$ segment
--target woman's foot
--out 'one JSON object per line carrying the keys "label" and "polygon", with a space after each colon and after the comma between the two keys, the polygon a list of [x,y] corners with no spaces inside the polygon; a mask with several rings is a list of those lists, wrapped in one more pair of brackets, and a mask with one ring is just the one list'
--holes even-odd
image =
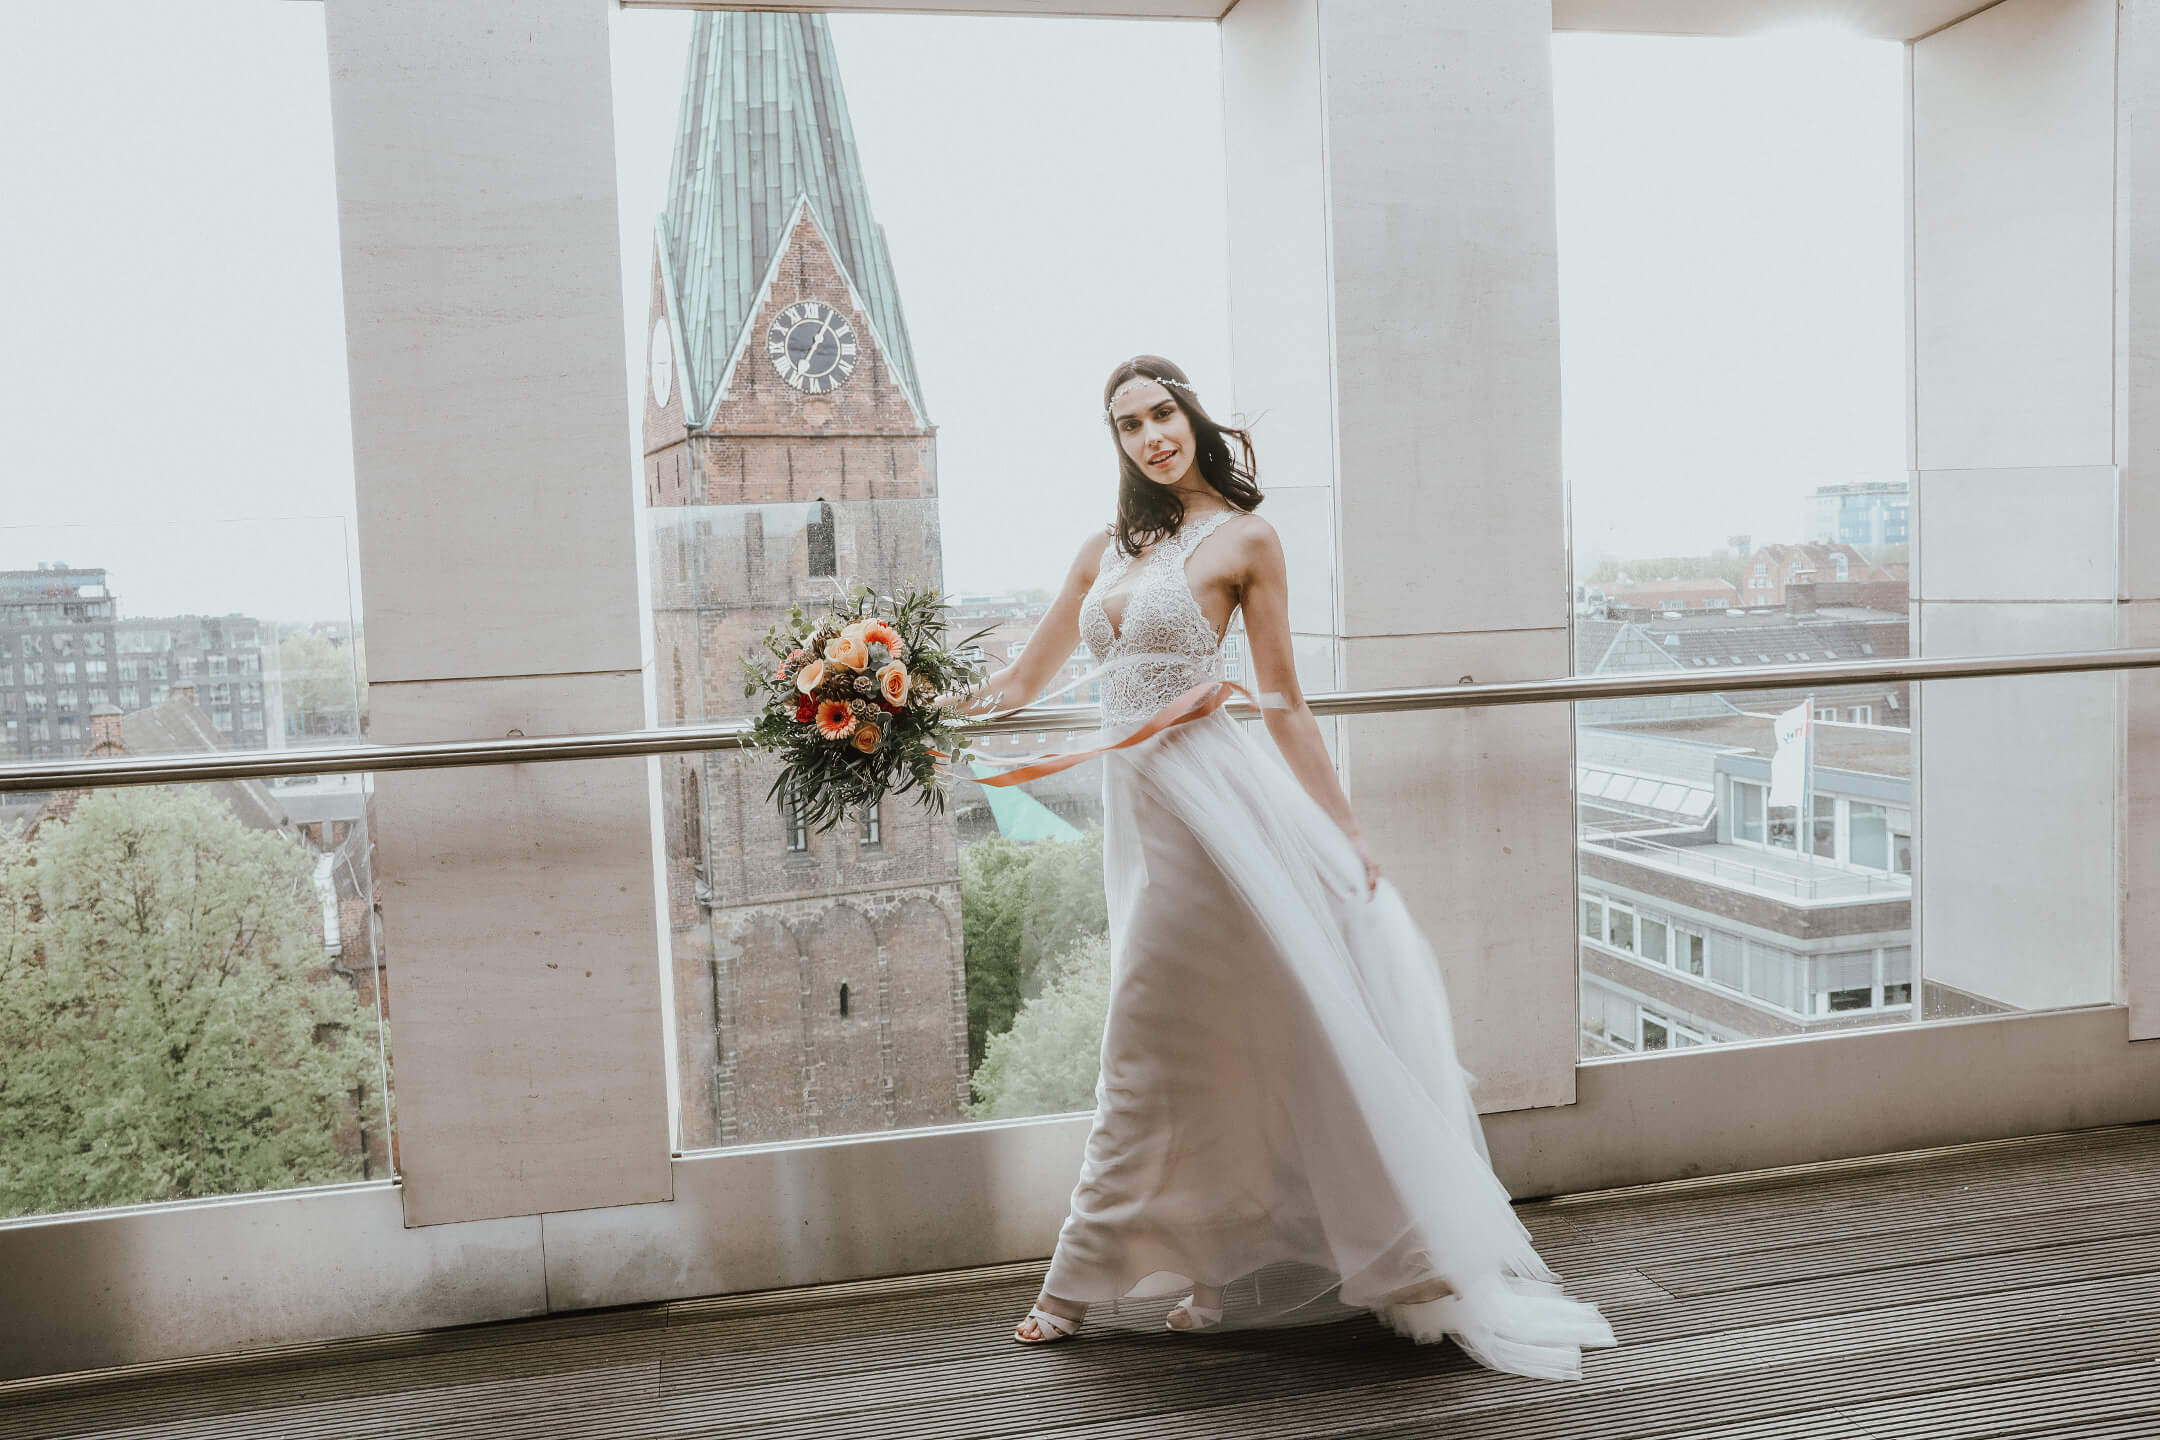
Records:
{"label": "woman's foot", "polygon": [[1452,1295],[1454,1291],[1443,1281],[1434,1280],[1425,1283],[1392,1297],[1387,1303],[1394,1305],[1418,1304]]}
{"label": "woman's foot", "polygon": [[1045,1344],[1068,1338],[1076,1332],[1086,1312],[1086,1305],[1076,1306],[1044,1294],[1015,1328],[1014,1339],[1025,1344]]}
{"label": "woman's foot", "polygon": [[1220,1322],[1223,1313],[1220,1290],[1196,1285],[1195,1291],[1184,1298],[1167,1313],[1165,1324],[1171,1330],[1188,1331],[1206,1328]]}

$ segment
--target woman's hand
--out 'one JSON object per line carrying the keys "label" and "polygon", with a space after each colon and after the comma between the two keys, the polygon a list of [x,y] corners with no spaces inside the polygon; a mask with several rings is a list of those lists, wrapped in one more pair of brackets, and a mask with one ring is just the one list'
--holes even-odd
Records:
{"label": "woman's hand", "polygon": [[1349,831],[1349,837],[1363,866],[1367,890],[1368,900],[1376,893],[1377,883],[1381,873],[1380,868],[1369,852],[1361,833]]}

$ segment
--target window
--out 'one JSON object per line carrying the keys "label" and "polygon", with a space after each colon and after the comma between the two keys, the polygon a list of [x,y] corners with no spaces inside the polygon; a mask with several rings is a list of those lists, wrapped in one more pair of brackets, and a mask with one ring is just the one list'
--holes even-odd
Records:
{"label": "window", "polygon": [[1798,806],[1770,806],[1766,808],[1767,842],[1770,846],[1797,852],[1799,848],[1797,832],[1798,826]]}
{"label": "window", "polygon": [[807,825],[800,801],[792,803],[787,825],[787,850],[791,853],[805,853],[809,850]]}
{"label": "window", "polygon": [[1750,940],[1747,944],[1748,994],[1758,1000],[1784,1010],[1803,1013],[1805,957],[1784,948]]}
{"label": "window", "polygon": [[1821,1014],[1875,1008],[1876,952],[1869,950],[1816,956],[1814,961],[1815,985],[1813,1013]]}
{"label": "window", "polygon": [[1707,979],[1737,993],[1742,992],[1744,963],[1742,943],[1739,937],[1722,931],[1711,931],[1707,937]]}
{"label": "window", "polygon": [[1812,796],[1813,815],[1812,838],[1812,853],[1818,857],[1835,859],[1836,849],[1836,797],[1817,794]]}
{"label": "window", "polygon": [[1603,908],[1601,898],[1586,893],[1581,896],[1581,933],[1585,938],[1600,939],[1604,935]]}
{"label": "window", "polygon": [[1854,801],[1849,803],[1849,860],[1854,866],[1886,871],[1891,868],[1890,863],[1886,808],[1880,805]]}
{"label": "window", "polygon": [[1669,928],[1665,919],[1645,913],[1640,918],[1638,953],[1645,959],[1661,964],[1670,964]]}
{"label": "window", "polygon": [[833,508],[821,498],[816,503],[815,515],[807,529],[808,548],[808,572],[812,577],[833,576],[837,571],[836,529]]}
{"label": "window", "polygon": [[1645,1051],[1667,1049],[1670,1044],[1670,1021],[1665,1017],[1645,1009],[1640,1014],[1641,1040],[1641,1049]]}
{"label": "window", "polygon": [[1911,946],[1906,946],[1885,947],[1882,953],[1882,1004],[1886,1006],[1911,1004]]}
{"label": "window", "polygon": [[1872,706],[1866,705],[1848,707],[1848,718],[1852,723],[1861,724],[1872,724]]}
{"label": "window", "polygon": [[1839,581],[1849,580],[1849,558],[1844,552],[1837,552],[1832,557],[1834,566],[1835,578]]}
{"label": "window", "polygon": [[1838,718],[1838,708],[1833,705],[1819,705],[1814,708],[1814,719],[1820,721],[1835,722]]}
{"label": "window", "polygon": [[1615,948],[1631,952],[1635,950],[1635,916],[1631,908],[1615,904],[1608,904],[1606,942]]}
{"label": "window", "polygon": [[881,818],[879,807],[874,803],[864,808],[860,817],[859,848],[867,850],[881,848]]}
{"label": "window", "polygon": [[1671,963],[1676,970],[1697,977],[1705,977],[1706,937],[1700,932],[1681,929],[1676,926],[1673,932],[1673,957]]}
{"label": "window", "polygon": [[1756,577],[1767,577],[1768,571],[1768,566],[1767,562],[1756,562],[1754,573]]}
{"label": "window", "polygon": [[1734,803],[1734,839],[1757,844],[1764,843],[1764,818],[1763,814],[1765,793],[1763,787],[1747,782],[1735,781],[1730,784]]}

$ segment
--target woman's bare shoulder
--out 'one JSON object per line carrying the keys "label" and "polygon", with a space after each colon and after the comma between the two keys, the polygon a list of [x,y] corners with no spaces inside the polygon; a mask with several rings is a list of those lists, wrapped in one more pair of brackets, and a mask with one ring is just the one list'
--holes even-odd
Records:
{"label": "woman's bare shoulder", "polygon": [[1090,582],[1115,543],[1115,526],[1114,522],[1099,530],[1091,531],[1078,547],[1071,568],[1071,575]]}

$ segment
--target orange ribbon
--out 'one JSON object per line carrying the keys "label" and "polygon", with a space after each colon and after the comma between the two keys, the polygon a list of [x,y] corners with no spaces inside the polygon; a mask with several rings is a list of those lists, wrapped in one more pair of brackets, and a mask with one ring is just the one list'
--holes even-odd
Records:
{"label": "orange ribbon", "polygon": [[[981,785],[1006,786],[1052,774],[1109,751],[1135,745],[1168,728],[1205,717],[1220,707],[1232,690],[1253,701],[1251,693],[1234,680],[1209,680],[1196,684],[1167,704],[1133,733],[1120,741],[1073,752],[1055,752],[1022,764],[1021,768],[997,775],[975,777]],[[977,756],[983,763],[1000,764],[1012,761]]]}

